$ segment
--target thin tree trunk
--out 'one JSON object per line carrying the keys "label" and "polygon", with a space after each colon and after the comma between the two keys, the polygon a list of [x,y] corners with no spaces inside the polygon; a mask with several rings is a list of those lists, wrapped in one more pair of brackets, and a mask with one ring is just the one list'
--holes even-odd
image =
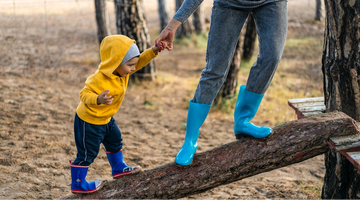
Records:
{"label": "thin tree trunk", "polygon": [[241,36],[240,36],[238,41],[236,47],[232,61],[227,74],[226,79],[223,85],[219,91],[214,101],[215,103],[216,104],[221,102],[223,98],[231,97],[235,95],[237,86],[237,79],[241,61]]}
{"label": "thin tree trunk", "polygon": [[[359,121],[360,117],[360,90],[359,83],[360,61],[359,47],[360,43],[359,29],[360,23],[359,12],[359,6],[357,1],[347,0],[343,1],[329,0],[325,0],[326,16],[325,38],[324,42],[323,63],[322,67],[324,79],[324,92],[326,109],[327,113],[336,110],[342,111],[351,117]],[[341,154],[331,148],[325,155],[326,163],[326,172],[324,180],[324,184],[322,194],[322,198],[334,198],[339,199],[360,198],[360,190],[359,185],[360,171],[347,161]]]}
{"label": "thin tree trunk", "polygon": [[322,1],[324,0],[316,0],[316,5],[315,16],[315,20],[317,21],[321,21],[323,20],[322,13]]}
{"label": "thin tree trunk", "polygon": [[169,13],[168,15],[169,11],[168,8],[166,4],[166,0],[158,0],[158,8],[160,24],[160,31],[164,29],[168,23],[169,21]]}
{"label": "thin tree trunk", "polygon": [[180,167],[173,163],[169,163],[159,167],[142,172],[136,175],[124,177],[117,180],[106,183],[104,187],[99,191],[93,194],[87,195],[73,195],[65,197],[65,199],[74,199],[78,198],[93,199],[103,199],[107,198],[116,199],[176,199],[203,192],[212,188],[240,180],[258,174],[276,169],[306,160],[315,156],[322,154],[327,151],[328,146],[326,142],[329,138],[335,136],[359,134],[359,129],[356,123],[353,119],[341,112],[334,112],[320,115],[286,123],[282,125],[275,127],[271,136],[266,139],[259,140],[248,137],[213,149],[202,153],[196,154],[192,164],[186,168]]}
{"label": "thin tree trunk", "polygon": [[254,18],[252,13],[250,13],[247,19],[246,30],[244,38],[243,49],[242,59],[246,60],[250,60],[253,54],[255,48],[256,36],[256,27]]}
{"label": "thin tree trunk", "polygon": [[[137,45],[139,47],[140,53],[151,47],[150,42],[150,35],[149,37],[146,21],[142,0],[114,0],[115,5],[117,33],[128,36],[130,38],[135,40]],[[133,80],[134,79],[145,80],[143,79],[150,80],[155,80],[155,64],[152,60],[148,65],[131,76]]]}
{"label": "thin tree trunk", "polygon": [[196,34],[202,34],[204,33],[206,28],[205,25],[204,10],[203,6],[199,5],[201,6],[193,13],[193,21],[194,29]]}
{"label": "thin tree trunk", "polygon": [[98,34],[98,40],[100,45],[102,41],[106,36],[107,36],[111,34],[109,24],[109,20],[106,3],[106,0],[95,0],[95,9],[97,26]]}
{"label": "thin tree trunk", "polygon": [[[193,31],[193,27],[192,24],[188,18],[177,30],[175,36],[177,37],[175,38],[180,38],[192,36],[191,35]],[[184,1],[185,0],[175,0],[176,2],[176,12],[179,9]]]}

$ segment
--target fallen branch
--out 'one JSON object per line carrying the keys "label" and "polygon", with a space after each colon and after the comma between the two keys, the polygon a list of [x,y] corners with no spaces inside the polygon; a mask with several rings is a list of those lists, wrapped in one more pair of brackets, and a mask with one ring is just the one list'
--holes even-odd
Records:
{"label": "fallen branch", "polygon": [[139,199],[165,199],[186,197],[192,194],[200,193],[215,187],[243,179],[258,174],[269,171],[306,160],[315,156],[325,153],[328,149],[327,141],[329,137],[359,134],[358,126],[354,120],[342,112],[333,112],[319,115],[291,122],[275,127],[271,136],[263,140],[259,140],[246,137],[242,139],[196,155],[191,166],[184,168],[178,166],[174,163],[169,163],[133,176],[125,177],[106,183],[104,187],[96,193],[89,195],[71,195],[63,198],[68,199],[84,198],[89,199],[94,198],[98,199],[113,198],[126,199],[130,198]]}

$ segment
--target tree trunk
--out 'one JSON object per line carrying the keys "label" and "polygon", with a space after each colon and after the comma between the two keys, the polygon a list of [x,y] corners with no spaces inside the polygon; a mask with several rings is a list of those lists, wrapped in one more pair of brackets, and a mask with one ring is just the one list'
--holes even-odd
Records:
{"label": "tree trunk", "polygon": [[322,199],[348,199],[347,196],[348,189],[350,185],[350,172],[355,172],[353,164],[348,161],[346,157],[340,154],[331,149],[325,153],[325,163],[326,171],[324,179],[324,183],[322,193]]}
{"label": "tree trunk", "polygon": [[[347,0],[343,1],[329,0],[325,0],[326,16],[326,22],[323,57],[322,61],[323,65],[322,67],[324,79],[324,92],[326,111],[329,112],[336,110],[342,111],[358,121],[360,118],[360,89],[359,85],[360,59],[359,49],[360,43],[360,39],[359,28],[360,24],[359,17],[360,12],[358,1]],[[325,155],[326,161],[326,172],[324,180],[324,184],[322,194],[322,198],[334,198],[339,199],[356,198],[360,198],[360,190],[359,185],[360,171],[347,161],[341,154],[331,148]]]}
{"label": "tree trunk", "polygon": [[103,199],[107,198],[118,199],[175,199],[185,197],[193,194],[200,193],[215,187],[233,182],[258,174],[276,169],[302,161],[324,153],[328,148],[327,141],[329,137],[344,135],[348,135],[359,134],[359,129],[355,121],[344,113],[337,112],[320,115],[286,123],[282,125],[275,127],[271,136],[266,139],[254,139],[246,136],[242,139],[216,148],[205,152],[196,154],[192,164],[186,168],[180,167],[173,163],[169,163],[159,167],[142,172],[136,175],[121,178],[117,180],[106,183],[104,187],[99,191],[93,194],[87,195],[72,195],[64,198],[69,199],[83,198],[90,199]]}
{"label": "tree trunk", "polygon": [[160,23],[160,31],[161,31],[165,28],[169,21],[169,16],[168,12],[169,14],[168,8],[166,4],[166,0],[158,0],[158,8]]}
{"label": "tree trunk", "polygon": [[[176,38],[182,38],[187,36],[187,37],[191,36],[191,35],[193,31],[192,22],[191,24],[189,19],[188,19],[181,25],[180,25],[175,34]],[[185,0],[175,0],[176,2],[176,12],[179,9],[184,1]]]}
{"label": "tree trunk", "polygon": [[[128,36],[130,38],[135,40],[137,45],[139,47],[140,53],[151,47],[150,42],[150,35],[149,37],[146,21],[142,0],[114,0],[115,5],[117,33]],[[134,79],[145,80],[143,79],[150,80],[155,80],[155,64],[152,60],[148,65],[131,76],[133,80]]]}
{"label": "tree trunk", "polygon": [[194,29],[196,34],[202,34],[204,33],[206,28],[205,25],[204,10],[203,6],[199,5],[201,6],[193,13],[193,21]]}
{"label": "tree trunk", "polygon": [[241,61],[241,47],[240,49],[241,43],[241,37],[239,37],[231,64],[225,81],[218,93],[214,101],[216,105],[217,104],[221,102],[223,98],[226,98],[234,96],[236,92],[237,84],[237,79]]}
{"label": "tree trunk", "polygon": [[98,34],[98,40],[100,45],[101,43],[101,41],[107,36],[111,34],[110,32],[109,21],[108,13],[107,11],[106,0],[95,0],[95,9],[97,26]]}
{"label": "tree trunk", "polygon": [[255,47],[256,35],[256,27],[254,18],[252,13],[250,13],[247,19],[246,31],[245,34],[244,38],[242,59],[246,60],[250,60],[253,54]]}
{"label": "tree trunk", "polygon": [[[324,50],[322,62],[323,62],[323,67],[325,103],[327,111],[340,110],[357,120],[360,120],[360,88],[359,83],[360,61],[359,47],[360,43],[359,24],[360,26],[359,5],[356,9],[355,1],[350,0],[338,2],[334,0],[326,0],[325,2],[327,13],[325,32]],[[348,3],[353,2],[353,7]]]}
{"label": "tree trunk", "polygon": [[315,16],[315,20],[318,21],[322,21],[322,1],[324,0],[316,0],[316,5]]}

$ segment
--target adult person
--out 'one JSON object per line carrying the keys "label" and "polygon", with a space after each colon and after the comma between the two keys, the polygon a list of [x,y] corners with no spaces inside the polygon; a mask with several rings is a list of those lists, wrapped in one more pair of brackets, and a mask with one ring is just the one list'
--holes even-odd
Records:
{"label": "adult person", "polygon": [[[241,30],[248,15],[252,11],[255,21],[259,44],[259,53],[256,61],[251,68],[246,85],[242,85],[239,92],[234,113],[234,118],[235,122],[234,129],[235,135],[237,139],[241,138],[244,134],[257,138],[265,138],[271,134],[272,129],[268,127],[259,127],[249,122],[256,114],[263,97],[271,82],[278,66],[284,49],[287,31],[287,0],[214,0],[211,17],[210,28],[208,36],[206,59],[206,68],[201,72],[201,77],[193,98],[189,103],[185,141],[182,147],[176,156],[175,163],[185,166],[190,165],[198,145],[197,141],[199,134],[199,130],[207,116],[214,99],[226,79],[229,68]],[[155,44],[164,41],[168,42],[168,49],[172,51],[175,31],[199,6],[204,0],[185,0],[183,4],[157,38]]]}

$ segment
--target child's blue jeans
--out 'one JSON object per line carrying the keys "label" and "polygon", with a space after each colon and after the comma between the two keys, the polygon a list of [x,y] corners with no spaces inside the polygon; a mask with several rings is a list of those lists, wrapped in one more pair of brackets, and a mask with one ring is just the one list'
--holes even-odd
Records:
{"label": "child's blue jeans", "polygon": [[287,31],[287,1],[281,1],[269,3],[259,7],[251,9],[241,9],[232,7],[227,5],[227,1],[222,1],[221,5],[215,3],[212,10],[211,21],[208,39],[206,58],[206,67],[202,72],[201,77],[194,96],[194,102],[198,103],[209,104],[211,105],[218,92],[226,79],[239,36],[244,23],[249,13],[252,12],[255,20],[259,44],[259,53],[256,61],[251,68],[246,85],[246,90],[260,94],[264,94],[268,88],[273,78],[281,58],[285,44]]}
{"label": "child's blue jeans", "polygon": [[100,144],[103,143],[105,147],[107,152],[119,152],[122,148],[122,140],[121,133],[113,117],[108,124],[102,125],[96,125],[88,123],[79,118],[76,113],[74,123],[74,127],[75,141],[77,149],[77,156],[75,160],[72,164],[76,165],[89,166],[94,160],[97,156],[100,148]]}

